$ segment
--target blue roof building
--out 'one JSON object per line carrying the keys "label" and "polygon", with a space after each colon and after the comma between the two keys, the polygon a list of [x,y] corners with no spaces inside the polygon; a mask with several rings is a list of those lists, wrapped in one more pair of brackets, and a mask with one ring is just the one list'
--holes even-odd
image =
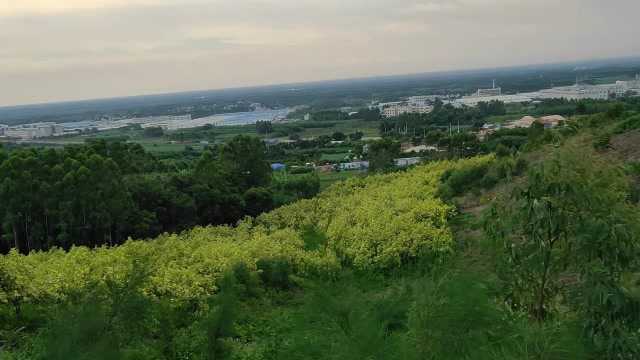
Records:
{"label": "blue roof building", "polygon": [[272,171],[282,171],[286,170],[286,165],[281,163],[275,163],[271,164]]}

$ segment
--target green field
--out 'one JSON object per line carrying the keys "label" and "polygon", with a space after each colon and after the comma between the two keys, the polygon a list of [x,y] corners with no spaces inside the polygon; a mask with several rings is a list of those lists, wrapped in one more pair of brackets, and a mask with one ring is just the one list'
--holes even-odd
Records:
{"label": "green field", "polygon": [[318,137],[324,135],[329,136],[336,132],[341,132],[348,135],[359,131],[363,133],[365,137],[374,137],[379,136],[379,130],[380,122],[374,121],[352,120],[345,120],[337,123],[335,126],[327,128],[306,128],[300,135],[301,137],[306,138]]}
{"label": "green field", "polygon": [[506,122],[514,120],[518,120],[527,115],[525,114],[509,114],[507,115],[501,115],[491,116],[485,119],[485,123],[494,124],[502,124]]}
{"label": "green field", "polygon": [[515,103],[511,104],[506,104],[506,115],[496,115],[487,117],[484,121],[485,123],[494,124],[502,124],[509,121],[521,119],[523,117],[532,113],[534,109],[533,107],[524,105],[519,103]]}
{"label": "green field", "polygon": [[[356,177],[363,177],[367,176],[367,172],[357,171],[335,171],[327,173],[321,172],[316,172],[320,180],[321,191],[326,189],[334,183]],[[297,177],[303,177],[308,174],[291,174],[282,172],[274,173],[274,177],[277,177],[289,179],[294,179]]]}
{"label": "green field", "polygon": [[367,172],[355,171],[341,171],[339,172],[323,173],[319,173],[321,187],[321,191],[327,188],[334,183],[340,181],[346,180],[350,178],[358,177],[362,177],[366,176]]}
{"label": "green field", "polygon": [[325,161],[338,162],[345,160],[345,158],[350,154],[348,153],[334,153],[336,154],[323,153],[321,156],[321,161]]}
{"label": "green field", "polygon": [[[131,127],[110,130],[94,133],[42,140],[37,145],[47,145],[60,146],[83,143],[89,139],[120,139],[141,144],[146,150],[155,153],[167,153],[184,151],[187,145],[198,151],[202,150],[204,146],[201,142],[216,143],[223,143],[236,136],[243,135],[256,136],[262,138],[276,138],[285,141],[289,136],[282,136],[281,132],[289,132],[295,134],[304,139],[315,138],[325,135],[330,136],[336,132],[341,132],[347,135],[360,131],[367,137],[379,137],[379,122],[370,122],[359,120],[346,120],[333,123],[333,126],[320,128],[306,127],[304,122],[298,122],[282,124],[274,124],[274,132],[268,135],[262,135],[257,133],[255,125],[234,126],[223,126],[208,128],[199,128],[171,131],[167,131],[163,137],[153,138],[145,137],[142,129]],[[343,160],[346,153],[333,153],[323,154],[322,160],[333,161]]]}

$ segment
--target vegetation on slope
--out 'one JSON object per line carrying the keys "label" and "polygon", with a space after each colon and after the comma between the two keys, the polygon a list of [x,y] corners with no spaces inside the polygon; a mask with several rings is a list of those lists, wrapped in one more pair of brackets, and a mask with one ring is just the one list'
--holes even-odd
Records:
{"label": "vegetation on slope", "polygon": [[181,158],[182,165],[164,162],[144,150],[140,145],[120,142],[95,141],[84,145],[67,147],[61,150],[47,149],[21,149],[4,152],[0,147],[0,254],[14,248],[24,253],[57,247],[68,249],[74,245],[91,247],[120,245],[129,238],[153,238],[165,232],[179,232],[196,226],[234,224],[246,216],[256,216],[284,203],[314,196],[320,189],[319,178],[314,174],[294,179],[273,179],[264,144],[256,138],[239,136],[219,147],[213,148],[194,159]]}
{"label": "vegetation on slope", "polygon": [[198,228],[179,235],[165,235],[152,242],[131,241],[115,249],[57,251],[1,257],[0,270],[2,332],[0,336],[5,357],[12,359],[565,359],[635,359],[640,348],[638,312],[638,210],[633,163],[624,164],[606,148],[594,150],[594,138],[636,114],[622,112],[580,118],[574,125],[558,130],[530,129],[525,142],[509,148],[496,137],[496,155],[453,162],[437,162],[402,173],[347,180],[313,199],[301,201],[231,227]]}

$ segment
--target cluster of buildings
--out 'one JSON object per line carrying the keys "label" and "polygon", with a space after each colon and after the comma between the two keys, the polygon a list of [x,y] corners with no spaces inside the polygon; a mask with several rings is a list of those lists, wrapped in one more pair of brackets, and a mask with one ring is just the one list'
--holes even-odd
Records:
{"label": "cluster of buildings", "polygon": [[618,81],[612,84],[593,85],[577,83],[571,86],[555,87],[534,92],[513,94],[503,94],[501,87],[497,86],[494,79],[492,88],[481,88],[471,95],[467,96],[453,96],[427,95],[410,97],[403,101],[382,103],[376,104],[384,118],[390,118],[409,113],[427,114],[434,110],[432,104],[439,98],[445,103],[459,108],[465,106],[474,107],[483,102],[488,103],[494,101],[499,101],[505,103],[522,103],[548,99],[585,100],[585,99],[600,100],[607,100],[614,96],[618,97],[623,96],[630,91],[640,93],[640,75],[636,75],[635,79],[626,81]]}
{"label": "cluster of buildings", "polygon": [[549,89],[545,89],[534,93],[526,94],[535,99],[558,99],[562,98],[568,100],[584,100],[588,99],[599,100],[607,100],[613,95],[623,95],[625,91],[621,87],[614,84],[612,85],[585,85],[577,84],[572,86],[556,87]]}
{"label": "cluster of buildings", "polygon": [[383,103],[378,104],[378,107],[383,117],[387,118],[396,117],[405,114],[409,114],[413,113],[418,114],[426,114],[433,111],[433,106],[430,104],[437,99],[437,96],[414,96],[408,98],[406,101]]}
{"label": "cluster of buildings", "polygon": [[38,123],[14,126],[0,125],[0,137],[10,138],[24,140],[30,140],[49,137],[60,136],[65,135],[65,130],[63,126],[59,124],[50,122]]}
{"label": "cluster of buildings", "polygon": [[478,97],[502,96],[502,91],[501,87],[496,87],[496,82],[497,81],[493,80],[493,87],[488,89],[478,89],[475,95],[477,97]]}
{"label": "cluster of buildings", "polygon": [[565,117],[558,115],[551,115],[538,118],[530,116],[525,116],[520,119],[507,122],[503,124],[485,124],[477,134],[479,140],[483,141],[491,134],[501,129],[516,129],[521,128],[526,129],[531,127],[535,122],[542,124],[547,129],[554,128],[568,121]]}
{"label": "cluster of buildings", "polygon": [[[328,164],[315,166],[314,164],[308,163],[306,167],[313,167],[316,172],[327,173],[337,171],[368,171],[371,162],[364,160],[353,160],[353,161],[334,164]],[[394,166],[401,168],[405,168],[422,163],[423,159],[419,157],[411,157],[409,158],[402,158],[394,159]],[[280,163],[275,163],[270,165],[273,171],[285,171],[288,167],[284,164]]]}
{"label": "cluster of buildings", "polygon": [[433,107],[429,105],[418,105],[410,104],[406,102],[398,102],[396,103],[386,103],[381,112],[382,116],[386,118],[396,117],[405,114],[415,113],[418,114],[425,114],[429,113],[433,111]]}
{"label": "cluster of buildings", "polygon": [[475,107],[481,102],[500,101],[506,103],[520,103],[548,99],[585,100],[606,100],[612,97],[619,97],[623,96],[630,91],[640,93],[640,75],[636,75],[635,79],[626,81],[618,81],[612,84],[593,85],[576,83],[575,85],[569,86],[555,87],[534,92],[514,94],[503,94],[501,88],[496,86],[494,81],[492,88],[483,89],[479,89],[472,95],[459,98],[449,102],[455,107],[467,106]]}
{"label": "cluster of buildings", "polygon": [[540,99],[561,98],[569,100],[582,100],[586,99],[605,100],[615,96],[618,97],[624,96],[628,91],[636,92],[640,92],[640,75],[636,75],[635,80],[623,81],[618,81],[612,84],[590,85],[577,83],[573,86],[557,87],[551,88],[528,94],[534,98]]}
{"label": "cluster of buildings", "polygon": [[[369,169],[369,161],[361,160],[353,160],[355,161],[345,163],[341,163],[336,165],[330,165],[335,169],[343,171],[351,171],[356,170],[365,171]],[[396,167],[403,168],[419,164],[424,160],[419,157],[411,157],[409,158],[400,158],[394,159],[394,164]],[[326,164],[324,168],[320,167],[320,172],[327,169]]]}
{"label": "cluster of buildings", "polygon": [[436,152],[440,151],[436,146],[426,145],[416,145],[416,146],[409,144],[404,144],[404,142],[401,146],[401,151],[406,154],[411,153],[432,152]]}
{"label": "cluster of buildings", "polygon": [[161,128],[164,130],[176,130],[181,129],[186,127],[183,126],[189,126],[192,119],[191,113],[186,115],[172,115],[156,116],[123,120],[120,120],[123,126],[126,126],[138,124],[143,128]]}
{"label": "cluster of buildings", "polygon": [[117,118],[105,117],[98,120],[90,120],[57,124],[52,122],[28,124],[17,126],[0,125],[0,137],[24,140],[30,140],[56,136],[81,134],[88,131],[105,131],[123,128],[134,125],[138,125],[142,128],[159,128],[170,131],[201,127],[207,125],[217,126],[254,124],[258,121],[264,120],[276,122],[284,122],[288,113],[292,111],[288,108],[273,110],[264,108],[260,104],[256,103],[251,105],[254,111],[222,114],[193,119],[191,114],[154,116],[131,118]]}
{"label": "cluster of buildings", "polygon": [[426,114],[432,112],[434,108],[432,105],[436,100],[443,97],[439,95],[423,95],[419,96],[412,96],[403,101],[382,103],[378,103],[376,106],[372,105],[372,108],[377,107],[383,117],[388,118],[396,117],[405,114]]}
{"label": "cluster of buildings", "polygon": [[464,106],[473,107],[477,106],[481,102],[488,103],[494,101],[498,101],[502,102],[506,104],[511,103],[518,103],[529,102],[534,99],[523,94],[518,94],[516,95],[501,95],[479,96],[475,95],[471,96],[467,96],[454,100],[450,103],[455,107],[460,107]]}
{"label": "cluster of buildings", "polygon": [[606,100],[611,98],[624,96],[628,92],[640,92],[640,75],[636,75],[635,80],[623,81],[618,81],[612,84],[591,85],[587,84],[581,84],[577,83],[571,86],[555,87],[521,95],[534,99],[558,99],[562,98],[568,100]]}
{"label": "cluster of buildings", "polygon": [[[103,116],[97,119],[60,123],[46,122],[15,126],[0,125],[0,137],[23,140],[25,141],[42,138],[66,135],[75,135],[87,132],[104,131],[119,129],[138,124],[142,128],[161,128],[168,131],[201,127],[207,125],[217,126],[254,124],[258,121],[264,121],[283,122],[287,121],[287,115],[294,110],[290,108],[270,109],[259,103],[250,104],[251,111],[219,114],[194,119],[191,114],[177,115],[168,115],[126,118],[122,116]],[[189,109],[193,107],[185,107]]]}

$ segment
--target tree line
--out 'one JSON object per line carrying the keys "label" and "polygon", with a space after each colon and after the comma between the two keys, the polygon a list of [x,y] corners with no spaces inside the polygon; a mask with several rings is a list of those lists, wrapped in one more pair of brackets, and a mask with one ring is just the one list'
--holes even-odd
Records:
{"label": "tree line", "polygon": [[129,238],[150,238],[165,232],[178,232],[197,225],[220,224],[233,224],[246,216],[255,216],[276,206],[284,199],[288,201],[315,195],[319,190],[319,182],[311,176],[291,184],[272,183],[270,166],[266,159],[266,148],[258,138],[238,136],[227,143],[208,150],[179,170],[164,163],[147,152],[138,144],[95,140],[83,145],[66,147],[62,149],[18,149],[0,152],[0,249],[3,253],[14,247],[24,253],[56,247],[67,249],[75,245],[94,247],[119,245]]}

